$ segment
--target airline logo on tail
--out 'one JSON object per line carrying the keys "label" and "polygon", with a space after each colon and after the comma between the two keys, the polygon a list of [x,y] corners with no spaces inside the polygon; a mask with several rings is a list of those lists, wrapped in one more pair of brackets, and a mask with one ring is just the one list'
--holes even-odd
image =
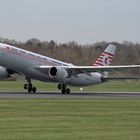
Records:
{"label": "airline logo on tail", "polygon": [[115,53],[116,47],[115,45],[110,44],[100,56],[93,65],[96,66],[107,66],[111,65],[113,58]]}

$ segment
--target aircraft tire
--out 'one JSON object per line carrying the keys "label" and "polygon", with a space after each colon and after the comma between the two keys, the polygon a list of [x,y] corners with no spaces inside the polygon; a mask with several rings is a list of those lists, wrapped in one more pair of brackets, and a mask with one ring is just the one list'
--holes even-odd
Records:
{"label": "aircraft tire", "polygon": [[36,89],[37,91],[36,87],[33,87],[32,89],[33,93],[36,93]]}
{"label": "aircraft tire", "polygon": [[63,84],[61,90],[63,95],[64,94],[66,93],[66,86],[67,85]]}
{"label": "aircraft tire", "polygon": [[70,89],[68,87],[66,90],[67,95],[68,94],[70,94]]}
{"label": "aircraft tire", "polygon": [[66,93],[64,89],[62,89],[62,94],[65,94]]}
{"label": "aircraft tire", "polygon": [[30,93],[32,92],[32,88],[30,86],[28,89],[29,94]]}
{"label": "aircraft tire", "polygon": [[24,86],[24,89],[27,89],[28,85],[26,83]]}
{"label": "aircraft tire", "polygon": [[58,89],[61,90],[62,89],[62,85],[60,84],[58,84]]}

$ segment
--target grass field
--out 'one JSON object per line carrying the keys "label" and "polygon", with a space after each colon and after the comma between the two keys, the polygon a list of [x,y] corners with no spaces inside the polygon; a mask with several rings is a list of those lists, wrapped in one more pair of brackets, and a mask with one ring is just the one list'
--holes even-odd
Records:
{"label": "grass field", "polygon": [[[30,99],[0,99],[0,140],[138,140],[140,137],[140,100],[126,99],[104,99],[100,100],[90,99]],[[91,86],[84,88],[83,92],[87,91],[91,91],[95,92],[100,91],[140,91],[140,81],[117,81],[115,82],[110,82],[103,84],[95,86]],[[26,81],[0,81],[0,91],[23,91],[23,86]],[[38,88],[39,91],[57,91],[56,84],[49,84],[36,81],[33,81],[34,85]],[[72,88],[72,91],[79,91],[79,88]]]}
{"label": "grass field", "polygon": [[[131,91],[129,92],[133,91],[138,92],[140,91],[140,81],[131,80],[131,81],[129,80],[127,81],[114,81],[101,84],[92,86],[84,87],[83,86],[83,90],[82,92],[90,91],[91,93],[92,91],[95,92],[110,91]],[[0,81],[0,91],[24,91],[23,86],[26,82],[27,81],[23,81],[19,80],[21,81]],[[57,84],[51,83],[46,83],[37,81],[33,81],[33,85],[37,87],[38,91],[58,91],[57,86]],[[80,91],[80,87],[76,88],[74,87],[70,87],[72,91]]]}
{"label": "grass field", "polygon": [[86,100],[81,99],[77,100],[69,99],[0,99],[0,140],[138,140],[140,137],[140,100],[125,100],[127,99],[120,100],[116,99],[110,100]]}

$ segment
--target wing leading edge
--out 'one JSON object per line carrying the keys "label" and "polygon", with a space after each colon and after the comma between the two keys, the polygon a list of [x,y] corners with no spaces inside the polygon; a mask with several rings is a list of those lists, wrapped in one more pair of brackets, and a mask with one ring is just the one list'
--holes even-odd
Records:
{"label": "wing leading edge", "polygon": [[[140,68],[140,65],[130,65],[114,66],[76,66],[70,65],[72,66],[57,66],[55,67],[59,67],[68,71],[71,71],[71,74],[77,74],[84,73],[99,72],[118,71],[123,71],[127,69],[131,69]],[[36,67],[37,70],[42,71],[50,71],[48,70],[54,66],[47,66],[43,65],[39,67]]]}

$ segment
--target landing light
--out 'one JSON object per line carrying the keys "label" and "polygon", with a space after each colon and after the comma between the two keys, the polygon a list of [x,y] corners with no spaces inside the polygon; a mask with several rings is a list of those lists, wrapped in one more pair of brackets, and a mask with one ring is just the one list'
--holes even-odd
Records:
{"label": "landing light", "polygon": [[80,88],[80,91],[83,91],[83,88]]}

